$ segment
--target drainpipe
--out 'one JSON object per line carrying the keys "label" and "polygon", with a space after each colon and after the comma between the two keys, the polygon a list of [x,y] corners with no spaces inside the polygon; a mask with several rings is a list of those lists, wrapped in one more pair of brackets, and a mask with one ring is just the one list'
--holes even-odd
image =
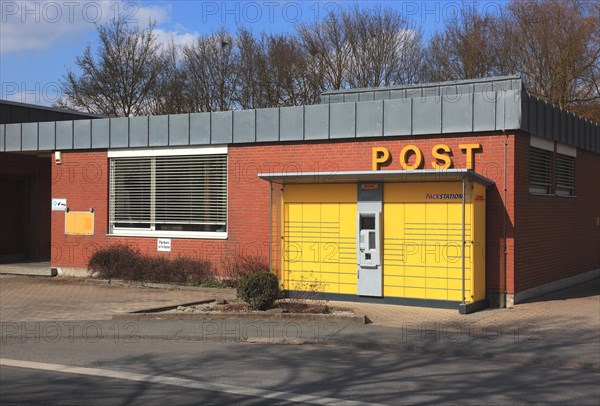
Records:
{"label": "drainpipe", "polygon": [[462,305],[465,306],[465,250],[466,246],[465,225],[465,175],[463,175],[462,180]]}
{"label": "drainpipe", "polygon": [[271,181],[269,181],[270,192],[269,201],[269,273],[273,273],[272,259],[273,245],[273,189],[273,185]]}
{"label": "drainpipe", "polygon": [[506,209],[507,201],[507,165],[508,143],[508,134],[507,136],[504,129],[503,132],[505,137],[504,142],[504,174],[503,197],[505,209],[503,211],[503,262],[504,284],[503,290],[504,292],[504,307],[508,307],[507,304],[507,238],[507,225],[506,227],[507,219]]}
{"label": "drainpipe", "polygon": [[507,212],[506,208],[507,202],[507,167],[508,145],[508,136],[505,131],[506,125],[506,90],[503,90],[504,95],[503,99],[504,103],[503,114],[503,125],[502,130],[504,137],[504,156],[503,191],[503,199],[505,208],[503,211],[503,267],[504,281],[503,285],[504,303],[504,308],[508,307],[507,302],[507,229],[506,225],[507,219]]}

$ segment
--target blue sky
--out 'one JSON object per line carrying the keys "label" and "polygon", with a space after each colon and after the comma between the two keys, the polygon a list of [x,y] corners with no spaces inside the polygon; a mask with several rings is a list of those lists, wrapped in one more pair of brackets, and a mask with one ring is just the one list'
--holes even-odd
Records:
{"label": "blue sky", "polygon": [[[197,36],[215,31],[222,27],[234,31],[241,26],[246,27],[257,33],[264,31],[273,33],[292,32],[297,24],[319,21],[328,12],[354,5],[354,1],[287,0],[243,1],[182,0],[178,1],[76,0],[1,0],[0,5],[0,98],[32,104],[52,105],[61,96],[60,81],[68,66],[73,68],[76,56],[81,55],[87,43],[95,47],[96,38],[95,23],[102,23],[117,15],[124,16],[130,20],[144,25],[151,19],[157,22],[156,31],[161,41],[166,42],[171,38],[180,44],[192,41]],[[426,37],[443,27],[445,21],[452,18],[461,6],[475,7],[484,11],[497,12],[505,1],[482,1],[453,0],[447,1],[362,1],[360,6],[389,6],[397,9],[422,29]]]}

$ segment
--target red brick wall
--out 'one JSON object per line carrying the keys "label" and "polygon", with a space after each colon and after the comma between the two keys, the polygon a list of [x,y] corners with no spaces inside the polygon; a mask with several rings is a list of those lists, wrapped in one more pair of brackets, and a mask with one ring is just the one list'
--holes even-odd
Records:
{"label": "red brick wall", "polygon": [[444,143],[451,147],[454,167],[460,168],[466,165],[465,157],[458,144],[481,143],[482,149],[475,154],[476,171],[496,182],[487,192],[487,280],[488,292],[504,292],[503,241],[503,218],[506,213],[508,244],[508,289],[512,293],[513,265],[514,181],[513,171],[509,170],[507,177],[507,201],[503,202],[503,188],[504,146],[507,141],[507,161],[510,168],[514,161],[514,137],[488,133],[480,136],[422,137],[417,139],[397,138],[334,141],[305,143],[229,145],[229,184],[228,240],[172,239],[172,253],[156,253],[156,238],[108,237],[108,161],[106,152],[63,152],[63,164],[53,166],[52,197],[67,197],[70,210],[86,211],[93,206],[95,213],[95,236],[64,236],[64,213],[54,212],[52,216],[52,266],[71,267],[85,267],[87,260],[94,249],[117,241],[133,243],[149,254],[175,256],[183,254],[208,259],[217,264],[224,258],[235,253],[258,254],[268,259],[269,237],[269,183],[258,178],[257,174],[263,172],[289,172],[308,171],[331,172],[355,170],[371,170],[372,147],[387,147],[393,158],[382,170],[400,170],[399,157],[401,149],[408,144],[415,144],[422,150],[424,157],[424,168],[431,169],[431,149],[435,144]]}
{"label": "red brick wall", "polygon": [[588,151],[578,150],[576,160],[576,197],[538,196],[529,194],[529,181],[528,166],[530,137],[524,133],[517,136],[517,162],[519,162],[516,187],[517,198],[516,203],[516,238],[517,242],[516,253],[517,278],[514,286],[517,292],[570,276],[600,268],[600,228],[597,223],[600,213],[600,155]]}

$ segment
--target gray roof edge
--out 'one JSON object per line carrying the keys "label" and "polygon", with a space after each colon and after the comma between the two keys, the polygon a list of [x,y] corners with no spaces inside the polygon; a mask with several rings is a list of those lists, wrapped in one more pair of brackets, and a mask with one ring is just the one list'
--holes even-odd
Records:
{"label": "gray roof edge", "polygon": [[461,168],[454,168],[443,170],[430,169],[412,170],[355,171],[323,172],[292,172],[270,173],[259,173],[258,177],[265,180],[271,181],[284,180],[296,181],[311,180],[315,181],[306,183],[332,183],[345,180],[352,181],[360,178],[366,181],[385,180],[408,181],[409,178],[420,178],[421,182],[427,177],[429,181],[448,182],[453,182],[458,181],[464,178],[469,178],[486,186],[494,185],[494,181],[469,169]]}
{"label": "gray roof edge", "polygon": [[[73,124],[74,120],[47,122],[46,126],[55,125],[56,131],[38,126],[37,135],[23,130],[23,123],[0,124],[0,151],[33,150],[37,136],[37,151],[85,149],[94,150],[108,148],[190,146],[221,144],[246,144],[302,142],[365,138],[377,138],[436,135],[493,132],[503,130],[518,130],[593,152],[600,152],[600,125],[538,99],[522,89],[494,90],[492,99],[481,93],[454,102],[447,96],[428,96],[422,99],[402,99],[347,102],[354,108],[335,108],[329,104],[322,104],[249,110],[236,110],[218,120],[214,118],[223,112],[116,118],[91,118],[92,125],[89,133],[78,131]],[[146,121],[145,125],[133,125],[134,121]],[[246,117],[246,113],[255,111],[254,118]],[[506,127],[498,125],[503,116]],[[497,78],[488,78],[487,82],[493,81]],[[519,76],[510,76],[511,81]],[[24,136],[29,141],[23,144]]]}
{"label": "gray roof edge", "polygon": [[410,89],[434,87],[455,85],[485,83],[509,80],[521,80],[523,86],[522,76],[518,75],[509,75],[505,76],[498,76],[482,78],[467,79],[439,82],[431,82],[419,84],[413,84],[389,86],[375,87],[354,88],[350,89],[332,90],[322,92],[321,95],[345,94],[350,93],[360,93],[374,91],[382,91],[406,89]]}
{"label": "gray roof edge", "polygon": [[4,104],[12,106],[19,107],[34,109],[48,111],[59,113],[75,115],[91,118],[108,118],[108,116],[101,115],[92,113],[82,112],[81,111],[62,108],[53,107],[27,103],[11,101],[10,100],[0,99],[0,105]]}
{"label": "gray roof edge", "polygon": [[[591,123],[592,125],[600,127],[600,123],[597,123],[592,120],[588,119],[569,110],[565,108],[562,108],[557,105],[553,103],[548,102],[543,99],[533,95],[526,89],[524,89],[523,92],[527,97],[537,103],[544,103],[572,115],[581,120]],[[526,98],[523,98],[524,103]]]}

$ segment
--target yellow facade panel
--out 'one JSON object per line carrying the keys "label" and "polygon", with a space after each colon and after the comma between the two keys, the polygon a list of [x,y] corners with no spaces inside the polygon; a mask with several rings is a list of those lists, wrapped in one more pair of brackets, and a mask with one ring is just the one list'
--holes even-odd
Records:
{"label": "yellow facade panel", "polygon": [[340,284],[339,287],[339,292],[337,293],[344,294],[349,294],[356,295],[357,293],[357,285],[355,280],[353,283],[345,284]]}
{"label": "yellow facade panel", "polygon": [[[458,278],[459,279],[448,279],[448,289],[461,290],[462,288],[462,279]],[[467,286],[468,281],[465,285]]]}
{"label": "yellow facade panel", "polygon": [[357,272],[355,268],[354,272],[350,273],[340,273],[339,276],[339,282],[342,284],[356,284],[357,278]]}
{"label": "yellow facade panel", "polygon": [[331,284],[335,284],[335,285],[339,284],[340,280],[340,276],[338,272],[321,272],[319,280],[323,283]]}
{"label": "yellow facade panel", "polygon": [[392,286],[385,284],[383,289],[383,293],[384,297],[405,297],[405,288],[402,286]]}
{"label": "yellow facade panel", "polygon": [[351,203],[356,204],[356,184],[318,185],[304,184],[302,185],[289,185],[284,187],[284,199],[285,203],[293,203],[297,202],[306,203]]}
{"label": "yellow facade panel", "polygon": [[386,263],[385,267],[386,271],[384,275],[385,278],[387,276],[392,277],[403,277],[404,275],[404,266],[402,266],[390,265],[389,262],[384,262]]}
{"label": "yellow facade panel", "polygon": [[384,276],[384,286],[405,286],[405,277],[403,276],[393,276],[387,273]]}
{"label": "yellow facade panel", "polygon": [[440,278],[430,277],[428,276],[425,280],[425,284],[426,288],[440,289],[447,290],[448,286],[448,280],[445,278]]}
{"label": "yellow facade panel", "polygon": [[461,292],[461,290],[453,290],[449,289],[448,292],[448,299],[446,300],[455,301],[462,301]]}
{"label": "yellow facade panel", "polygon": [[423,277],[411,277],[407,276],[403,279],[405,280],[405,285],[406,287],[425,288],[426,284],[426,279]]}
{"label": "yellow facade panel", "polygon": [[404,288],[405,293],[405,297],[410,298],[425,298],[426,291],[425,288],[420,288],[408,287],[408,286]]}
{"label": "yellow facade panel", "polygon": [[446,289],[426,289],[425,295],[426,293],[426,299],[443,300],[448,300],[448,290]]}
{"label": "yellow facade panel", "polygon": [[426,277],[429,278],[442,278],[447,281],[448,273],[447,268],[443,267],[428,267],[426,273]]}

